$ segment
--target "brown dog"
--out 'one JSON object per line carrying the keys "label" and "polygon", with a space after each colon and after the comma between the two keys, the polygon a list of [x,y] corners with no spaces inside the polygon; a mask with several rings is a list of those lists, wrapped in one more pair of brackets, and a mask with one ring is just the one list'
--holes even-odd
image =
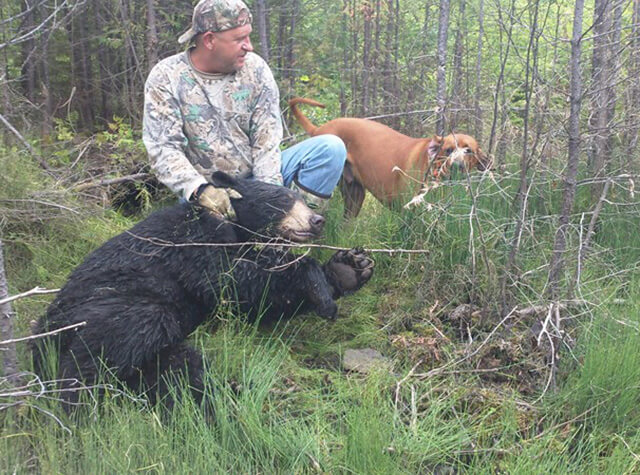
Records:
{"label": "brown dog", "polygon": [[294,98],[289,101],[292,113],[309,135],[334,134],[342,139],[347,149],[347,160],[340,185],[345,205],[345,217],[354,217],[358,215],[365,197],[365,190],[369,191],[382,203],[389,207],[402,193],[418,190],[429,178],[426,174],[433,174],[435,179],[447,174],[451,166],[464,166],[467,171],[475,167],[482,171],[490,167],[490,160],[482,151],[473,137],[462,134],[452,134],[445,137],[435,136],[431,138],[413,138],[402,134],[382,124],[371,120],[356,118],[340,118],[332,120],[321,126],[315,126],[296,106],[301,103],[324,108],[323,104],[310,99]]}

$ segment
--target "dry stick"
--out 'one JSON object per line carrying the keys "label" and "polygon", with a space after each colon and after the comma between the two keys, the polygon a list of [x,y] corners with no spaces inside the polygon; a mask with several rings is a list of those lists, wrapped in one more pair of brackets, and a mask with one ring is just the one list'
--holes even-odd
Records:
{"label": "dry stick", "polygon": [[[247,246],[270,247],[303,248],[314,248],[332,250],[350,250],[351,248],[333,246],[318,244],[300,244],[287,241],[267,242],[251,241],[239,243],[175,243],[157,238],[151,237],[143,237],[127,231],[127,233],[138,239],[146,241],[161,247],[240,247]],[[363,250],[370,253],[403,254],[430,254],[432,251],[424,249],[371,249],[364,248]]]}
{"label": "dry stick", "polygon": [[128,175],[116,178],[109,179],[105,179],[97,181],[75,185],[74,190],[76,191],[82,191],[91,188],[102,186],[112,185],[130,181],[141,181],[148,178],[152,176],[151,174],[147,173],[138,173],[136,174]]}
{"label": "dry stick", "polygon": [[60,291],[60,289],[45,289],[40,287],[36,287],[32,289],[23,293],[8,297],[0,300],[0,305],[1,305],[26,297],[36,294],[45,294],[56,293]]}
{"label": "dry stick", "polygon": [[[482,228],[477,213],[477,196],[474,192],[469,174],[467,171],[466,176],[470,196],[472,200],[472,206],[469,217],[471,230],[473,230],[472,219],[476,222],[478,233],[478,237],[482,246],[481,249],[481,254],[490,278],[492,277],[492,271],[486,251],[486,242],[484,238]],[[482,176],[481,182],[487,174],[485,171]],[[475,256],[474,259],[474,281],[475,279]],[[471,236],[472,241],[473,236]],[[473,249],[475,252],[475,247]]]}
{"label": "dry stick", "polygon": [[69,330],[84,326],[87,324],[86,320],[78,323],[60,328],[49,332],[29,336],[10,340],[0,341],[0,345],[7,345],[19,342],[31,340],[53,335]]}
{"label": "dry stick", "polygon": [[407,375],[400,380],[396,383],[396,387],[394,403],[395,409],[397,412],[397,407],[400,395],[400,389],[403,383],[407,381],[408,379],[412,377],[419,365],[423,363],[424,359],[425,358],[421,358],[411,369],[407,374]]}
{"label": "dry stick", "polygon": [[574,279],[569,290],[569,297],[572,298],[574,293],[575,288],[579,288],[582,269],[590,247],[590,243],[594,233],[596,224],[606,199],[608,192],[613,180],[611,179],[607,179],[604,186],[599,200],[594,209],[584,241],[580,247],[578,253],[578,260],[575,278]]}

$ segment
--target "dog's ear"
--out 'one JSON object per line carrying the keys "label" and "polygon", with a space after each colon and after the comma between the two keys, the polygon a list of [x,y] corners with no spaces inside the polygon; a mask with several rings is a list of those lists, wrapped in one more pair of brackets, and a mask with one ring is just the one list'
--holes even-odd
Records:
{"label": "dog's ear", "polygon": [[487,155],[478,147],[476,155],[478,161],[476,166],[479,171],[483,171],[487,170],[491,168],[493,164],[491,158]]}
{"label": "dog's ear", "polygon": [[442,144],[442,137],[437,135],[435,135],[431,140],[429,143],[428,148],[428,153],[431,159],[433,159],[437,156]]}

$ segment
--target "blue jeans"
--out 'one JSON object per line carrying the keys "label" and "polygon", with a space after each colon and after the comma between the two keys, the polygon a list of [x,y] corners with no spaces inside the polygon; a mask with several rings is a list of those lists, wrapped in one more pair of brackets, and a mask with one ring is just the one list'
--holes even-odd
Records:
{"label": "blue jeans", "polygon": [[290,186],[293,181],[301,188],[323,198],[330,198],[342,174],[347,154],[345,145],[341,139],[334,135],[326,134],[309,138],[281,152],[281,171],[285,186]]}

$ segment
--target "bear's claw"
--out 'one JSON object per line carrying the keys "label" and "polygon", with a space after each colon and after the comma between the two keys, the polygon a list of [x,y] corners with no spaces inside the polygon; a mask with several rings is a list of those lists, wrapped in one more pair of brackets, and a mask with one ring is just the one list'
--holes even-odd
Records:
{"label": "bear's claw", "polygon": [[338,296],[349,294],[354,292],[361,288],[372,277],[375,264],[374,260],[361,248],[353,248],[349,250],[342,250],[335,253],[324,266],[326,275],[334,288]]}

